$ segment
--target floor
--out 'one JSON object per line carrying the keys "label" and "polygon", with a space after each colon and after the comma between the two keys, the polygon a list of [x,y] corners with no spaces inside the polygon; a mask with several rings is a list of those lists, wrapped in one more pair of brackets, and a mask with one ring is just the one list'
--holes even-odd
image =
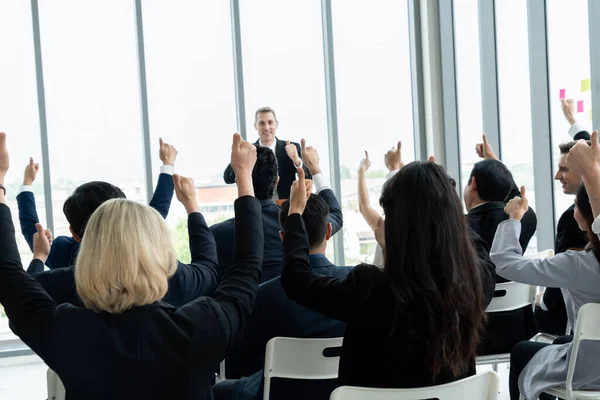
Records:
{"label": "floor", "polygon": [[[0,359],[0,399],[5,400],[43,400],[47,398],[46,385],[46,374],[47,368],[43,362],[36,356],[27,356],[23,357],[19,357]],[[501,379],[500,393],[498,399],[501,400],[509,400],[508,389],[508,365],[504,364],[499,366],[498,372]],[[478,372],[492,370],[491,366],[478,367]]]}

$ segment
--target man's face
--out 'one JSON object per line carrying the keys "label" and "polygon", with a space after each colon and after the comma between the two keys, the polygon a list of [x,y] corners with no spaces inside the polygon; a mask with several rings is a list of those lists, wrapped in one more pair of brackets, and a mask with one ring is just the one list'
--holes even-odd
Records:
{"label": "man's face", "polygon": [[555,180],[559,180],[561,182],[563,191],[566,194],[575,194],[578,188],[581,183],[581,177],[570,169],[566,164],[566,160],[567,154],[561,154],[559,159],[558,166],[558,170],[555,176]]}
{"label": "man's face", "polygon": [[265,113],[259,113],[255,124],[255,128],[259,134],[260,139],[262,143],[271,143],[275,139],[278,123],[275,119],[274,115],[270,111]]}

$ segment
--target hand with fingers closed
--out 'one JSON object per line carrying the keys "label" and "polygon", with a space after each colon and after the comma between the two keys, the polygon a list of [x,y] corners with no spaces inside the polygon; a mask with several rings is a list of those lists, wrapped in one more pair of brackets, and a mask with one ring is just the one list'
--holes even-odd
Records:
{"label": "hand with fingers closed", "polygon": [[402,146],[402,142],[398,140],[397,146],[395,146],[391,149],[385,154],[384,159],[385,165],[389,171],[393,171],[401,169],[404,165],[402,158],[401,148]]}
{"label": "hand with fingers closed", "polygon": [[34,163],[34,162],[33,158],[30,158],[29,163],[25,168],[24,173],[23,185],[27,186],[31,186],[35,180],[37,176],[37,174],[39,170],[39,163]]}
{"label": "hand with fingers closed", "polygon": [[509,215],[509,219],[521,221],[524,215],[528,210],[528,200],[526,196],[526,191],[524,186],[521,186],[520,191],[520,197],[516,197],[510,200],[506,205],[504,209],[505,213]]}

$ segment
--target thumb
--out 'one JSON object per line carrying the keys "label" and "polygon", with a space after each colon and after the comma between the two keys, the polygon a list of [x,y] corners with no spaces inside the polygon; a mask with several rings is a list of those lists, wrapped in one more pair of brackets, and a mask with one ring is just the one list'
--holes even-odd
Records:
{"label": "thumb", "polygon": [[592,133],[591,138],[591,147],[595,149],[599,148],[600,146],[598,138],[598,130],[594,130]]}
{"label": "thumb", "polygon": [[521,199],[526,200],[527,200],[526,194],[526,190],[525,186],[521,186],[520,191],[520,195]]}
{"label": "thumb", "polygon": [[486,133],[483,133],[483,143],[484,147],[487,147],[488,145],[487,137]]}
{"label": "thumb", "polygon": [[286,142],[286,146],[289,146],[290,144],[290,140],[287,140]]}
{"label": "thumb", "polygon": [[240,134],[238,133],[234,133],[233,138],[233,145],[237,147],[239,147],[239,145],[242,141],[242,138]]}
{"label": "thumb", "polygon": [[[304,138],[302,138],[301,141],[301,147],[303,153],[306,149],[306,142]],[[288,139],[287,144],[289,144],[289,140]]]}
{"label": "thumb", "polygon": [[395,151],[399,154],[401,153],[401,149],[402,143],[401,141],[398,141],[397,146],[397,150]]}
{"label": "thumb", "polygon": [[367,151],[365,151],[365,160],[369,161],[367,160],[369,160],[369,156]]}
{"label": "thumb", "polygon": [[159,138],[159,143],[162,148],[163,144],[164,143],[162,138]]}
{"label": "thumb", "polygon": [[435,163],[436,161],[436,160],[435,156],[431,155],[430,157],[429,155],[428,162]]}
{"label": "thumb", "polygon": [[305,173],[303,168],[297,168],[298,179],[298,183],[303,186],[305,185]]}
{"label": "thumb", "polygon": [[34,161],[32,157],[30,157],[29,161],[29,165],[32,166],[34,165]]}
{"label": "thumb", "polygon": [[6,145],[6,133],[2,132],[0,132],[0,147],[5,147]]}
{"label": "thumb", "polygon": [[45,235],[43,226],[39,223],[36,223],[36,228],[38,235],[42,236]]}

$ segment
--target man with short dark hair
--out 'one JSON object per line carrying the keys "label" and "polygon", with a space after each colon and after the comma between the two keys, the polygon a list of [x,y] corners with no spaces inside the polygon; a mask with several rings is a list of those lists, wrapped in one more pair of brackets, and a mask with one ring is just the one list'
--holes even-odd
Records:
{"label": "man with short dark hair", "polygon": [[[289,198],[290,188],[295,179],[296,169],[303,166],[300,144],[293,142],[280,140],[275,136],[278,128],[278,122],[275,111],[269,107],[261,107],[255,113],[255,121],[254,126],[259,135],[259,139],[255,143],[256,145],[269,148],[276,155],[278,163],[280,181],[277,187],[277,199],[285,199]],[[231,184],[235,182],[235,175],[229,164],[224,173],[224,180],[227,184]],[[310,171],[305,167],[305,172],[310,180]]]}
{"label": "man with short dark hair", "polygon": [[[278,175],[278,160],[273,152],[269,148],[255,144],[257,148],[257,160],[253,170],[253,181],[255,196],[261,203],[263,217],[264,239],[264,250],[261,283],[267,281],[280,275],[282,268],[282,244],[279,237],[279,224],[278,220],[279,208],[273,199],[273,194],[280,183],[280,179]],[[332,224],[333,235],[341,229],[343,222],[341,208],[333,192],[327,183],[321,171],[318,154],[314,148],[306,146],[304,141],[302,150],[305,160],[305,165],[313,174],[313,181],[317,194],[325,200],[330,208],[329,220]],[[210,228],[217,244],[217,250],[220,270],[222,274],[230,264],[233,256],[232,252],[235,226],[233,218],[214,225]]]}
{"label": "man with short dark hair", "polygon": [[[287,298],[279,276],[260,285],[255,306],[251,318],[242,338],[230,353],[226,360],[227,377],[243,378],[236,382],[227,381],[215,388],[215,400],[231,397],[246,400],[262,398],[263,389],[263,370],[266,345],[272,337],[323,338],[340,337],[344,335],[345,324],[308,309]],[[329,218],[329,206],[323,198],[312,193],[307,200],[307,205],[302,217],[306,229],[309,245],[309,260],[314,271],[322,275],[339,278],[346,278],[351,268],[335,266],[325,256],[327,245],[333,231]],[[274,398],[303,399],[310,397],[327,398],[336,385],[336,380],[316,381],[285,381],[273,380],[271,389],[274,394]],[[289,200],[282,204],[279,214],[280,227],[282,231],[288,217]],[[284,233],[280,231],[281,241]]]}

